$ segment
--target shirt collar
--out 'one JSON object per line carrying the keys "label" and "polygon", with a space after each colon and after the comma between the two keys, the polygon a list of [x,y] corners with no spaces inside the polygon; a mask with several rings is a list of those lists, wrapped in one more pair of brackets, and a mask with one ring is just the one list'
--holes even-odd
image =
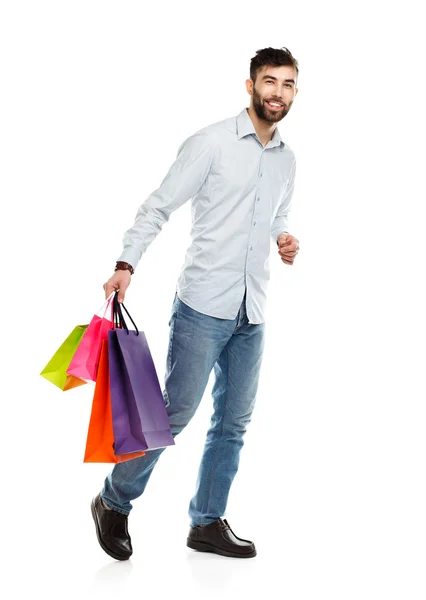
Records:
{"label": "shirt collar", "polygon": [[[248,135],[253,134],[257,135],[252,121],[250,117],[246,108],[244,108],[237,116],[237,134],[238,140]],[[278,127],[276,127],[272,136],[271,143],[272,141],[274,146],[285,145],[281,137],[279,132]]]}

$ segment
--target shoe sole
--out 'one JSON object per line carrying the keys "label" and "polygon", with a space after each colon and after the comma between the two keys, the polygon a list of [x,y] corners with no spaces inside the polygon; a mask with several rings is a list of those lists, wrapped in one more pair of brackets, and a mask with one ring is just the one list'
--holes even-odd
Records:
{"label": "shoe sole", "polygon": [[251,553],[243,554],[228,551],[204,542],[197,541],[187,538],[187,546],[192,549],[197,550],[203,552],[210,552],[229,557],[242,558],[249,558],[253,557],[258,554],[255,548]]}
{"label": "shoe sole", "polygon": [[101,547],[106,553],[112,557],[117,560],[128,560],[131,556],[121,556],[116,554],[112,551],[106,547],[101,538],[99,526],[96,514],[94,498],[91,503],[91,511],[93,519],[95,523],[96,534],[99,543]]}

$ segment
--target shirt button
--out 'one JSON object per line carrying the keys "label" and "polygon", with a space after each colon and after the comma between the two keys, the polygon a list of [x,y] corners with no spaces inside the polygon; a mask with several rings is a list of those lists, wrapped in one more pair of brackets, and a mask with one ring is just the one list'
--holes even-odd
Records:
{"label": "shirt button", "polygon": [[253,249],[251,245],[250,250],[252,250]]}
{"label": "shirt button", "polygon": [[258,201],[261,199],[257,198],[257,202]]}
{"label": "shirt button", "polygon": [[263,173],[262,174],[261,172],[260,177],[263,177]]}
{"label": "shirt button", "polygon": [[256,225],[256,222],[254,222],[253,225]]}

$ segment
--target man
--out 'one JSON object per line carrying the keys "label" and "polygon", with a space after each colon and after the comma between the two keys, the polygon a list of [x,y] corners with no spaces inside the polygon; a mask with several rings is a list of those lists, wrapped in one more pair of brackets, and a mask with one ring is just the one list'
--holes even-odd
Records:
{"label": "man", "polygon": [[[212,369],[216,375],[213,388],[214,410],[199,470],[195,493],[189,504],[190,527],[187,544],[191,549],[247,559],[256,555],[254,543],[236,536],[224,516],[231,485],[237,471],[244,435],[254,408],[264,345],[264,314],[269,273],[270,238],[278,245],[278,254],[285,264],[292,265],[299,249],[298,240],[288,233],[287,219],[294,187],[296,158],[290,147],[282,141],[277,125],[289,112],[297,92],[298,65],[288,49],[267,48],[257,52],[250,62],[250,78],[245,82],[251,105],[235,116],[212,124],[194,133],[180,146],[177,157],[160,186],[139,207],[133,227],[124,234],[123,248],[113,276],[103,285],[106,299],[113,290],[119,290],[119,301],[123,302],[131,277],[142,254],[160,231],[173,210],[192,198],[192,242],[178,280],[169,323],[170,335],[163,395],[173,436],[178,435],[193,417],[202,398]],[[116,464],[105,480],[103,488],[92,501],[92,513],[100,546],[111,556],[119,560],[128,559],[132,551],[127,519],[132,506],[130,502],[142,494],[163,448],[146,452],[145,456]]]}

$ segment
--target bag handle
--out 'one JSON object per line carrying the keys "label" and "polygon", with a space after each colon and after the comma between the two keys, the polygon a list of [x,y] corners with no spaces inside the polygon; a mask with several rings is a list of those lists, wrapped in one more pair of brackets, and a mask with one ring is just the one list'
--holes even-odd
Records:
{"label": "bag handle", "polygon": [[122,309],[123,307],[131,321],[134,326],[136,331],[136,335],[139,335],[139,331],[138,328],[124,304],[120,304],[118,301],[118,293],[116,290],[113,300],[113,305],[114,323],[116,320],[116,318],[118,315],[117,324],[119,320],[119,327],[120,329],[122,324],[128,335],[130,333],[126,323],[123,316]]}
{"label": "bag handle", "polygon": [[122,313],[119,311],[119,307],[117,299],[118,298],[116,294],[114,294],[114,296],[112,300],[112,310],[113,324],[113,328],[120,328],[128,329],[123,317]]}
{"label": "bag handle", "polygon": [[112,311],[113,329],[120,328],[122,328],[123,324],[120,320],[120,316],[117,308],[116,307],[115,297],[114,296],[112,303]]}

